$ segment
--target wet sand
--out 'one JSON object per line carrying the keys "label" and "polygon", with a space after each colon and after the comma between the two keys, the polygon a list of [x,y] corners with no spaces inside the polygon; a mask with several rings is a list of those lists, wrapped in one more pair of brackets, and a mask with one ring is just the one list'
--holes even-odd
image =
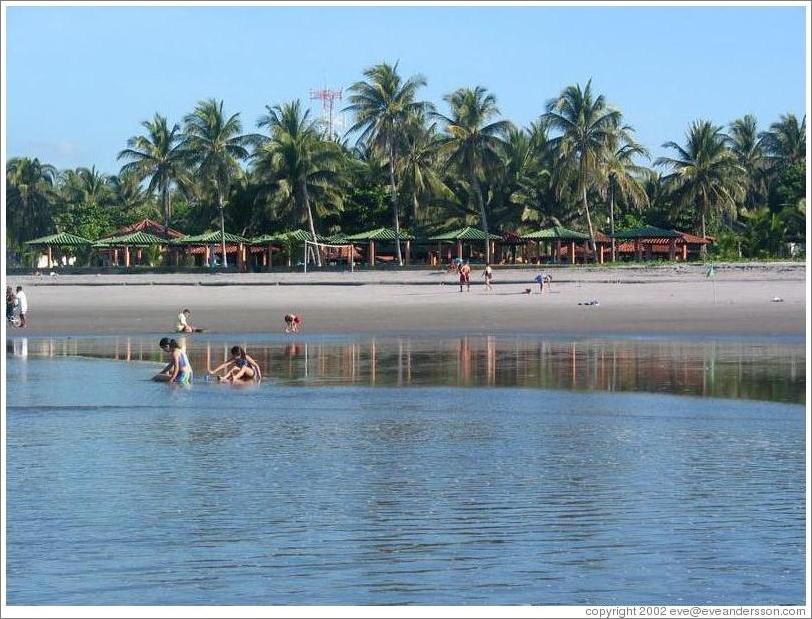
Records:
{"label": "wet sand", "polygon": [[[801,336],[805,333],[806,271],[804,264],[718,265],[714,281],[707,278],[701,265],[636,268],[544,268],[555,280],[541,295],[532,280],[537,271],[525,269],[496,269],[493,293],[485,293],[479,270],[473,271],[471,291],[460,293],[454,275],[435,271],[369,271],[352,273],[174,274],[81,275],[8,277],[8,284],[25,286],[29,302],[30,333],[62,334],[159,333],[172,331],[177,312],[186,306],[192,310],[192,323],[218,333],[280,333],[283,328],[282,316],[288,312],[303,315],[305,333],[367,333],[398,334],[442,332],[649,335],[690,334],[765,336]],[[597,306],[578,305],[593,300],[600,302]]]}

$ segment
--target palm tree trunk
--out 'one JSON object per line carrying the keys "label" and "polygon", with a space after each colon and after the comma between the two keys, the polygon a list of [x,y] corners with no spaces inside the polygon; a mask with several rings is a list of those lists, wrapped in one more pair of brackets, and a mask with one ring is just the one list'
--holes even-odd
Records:
{"label": "palm tree trunk", "polygon": [[403,262],[401,253],[399,220],[398,213],[397,194],[394,169],[395,165],[394,156],[394,144],[390,139],[389,158],[389,170],[390,178],[391,200],[394,221],[394,225],[396,241],[396,254],[399,266],[403,267]]}
{"label": "palm tree trunk", "polygon": [[[314,243],[318,242],[315,230],[309,198],[309,194],[305,183],[302,187],[302,195],[307,215],[311,235]],[[322,267],[320,253],[317,248],[315,255],[318,267]]]}
{"label": "palm tree trunk", "polygon": [[169,204],[168,184],[165,180],[162,184],[162,202],[164,225],[164,234],[168,239],[168,233],[170,213],[169,212],[170,207]]}
{"label": "palm tree trunk", "polygon": [[616,245],[614,235],[615,230],[614,229],[614,192],[613,187],[610,191],[610,217],[611,225],[610,223],[611,245],[611,257],[613,263],[616,259]]}
{"label": "palm tree trunk", "polygon": [[590,248],[595,259],[596,257],[596,250],[594,233],[588,203],[585,179],[582,178],[581,182],[582,204],[586,214],[588,225],[590,240]]}
{"label": "palm tree trunk", "polygon": [[221,242],[222,247],[223,269],[228,268],[227,258],[225,237],[224,218],[224,202],[221,191],[218,191],[218,204],[220,215],[220,220]]}
{"label": "palm tree trunk", "polygon": [[490,264],[491,260],[490,247],[490,237],[482,192],[477,178],[473,169],[469,171],[469,177],[477,199],[482,225],[486,238],[485,242],[486,252],[486,264]]}
{"label": "palm tree trunk", "polygon": [[[707,238],[706,237],[706,223],[704,205],[703,203],[703,209],[701,218],[702,234],[703,239]],[[706,248],[706,244],[702,243],[700,250],[702,259],[705,260],[707,251]]]}

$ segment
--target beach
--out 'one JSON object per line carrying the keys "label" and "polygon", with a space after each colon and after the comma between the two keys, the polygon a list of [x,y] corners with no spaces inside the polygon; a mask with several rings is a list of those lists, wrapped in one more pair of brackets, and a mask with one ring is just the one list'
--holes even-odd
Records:
{"label": "beach", "polygon": [[[484,292],[480,268],[473,269],[471,291],[460,293],[455,274],[434,270],[379,270],[343,272],[220,274],[205,273],[8,276],[8,284],[24,286],[29,300],[29,334],[160,333],[172,331],[177,313],[184,308],[192,309],[191,323],[215,333],[281,333],[284,315],[291,312],[303,316],[303,333],[322,334],[368,333],[397,334],[444,332],[585,335],[649,335],[802,336],[805,331],[806,265],[799,263],[717,264],[714,277],[708,279],[704,265],[673,265],[653,267],[543,267],[554,279],[541,295],[533,279],[539,270],[524,268],[496,268],[493,293]],[[598,305],[582,305],[596,300]]]}

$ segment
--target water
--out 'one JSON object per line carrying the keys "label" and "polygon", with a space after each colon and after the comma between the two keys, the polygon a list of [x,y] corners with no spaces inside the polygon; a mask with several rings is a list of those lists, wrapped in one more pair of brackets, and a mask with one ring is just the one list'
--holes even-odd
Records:
{"label": "water", "polygon": [[[538,361],[540,342],[470,338],[461,355],[459,339],[435,341],[300,340],[301,352],[285,355],[290,343],[248,341],[273,377],[258,388],[240,389],[200,382],[189,388],[174,388],[146,380],[160,365],[151,339],[92,339],[11,341],[7,369],[7,592],[9,604],[798,604],[804,602],[804,407],[796,385],[804,383],[803,355],[795,344],[734,343],[684,342],[576,342],[574,375],[571,342],[548,342],[546,361]],[[190,347],[195,368],[219,360],[226,341],[197,339]],[[700,390],[699,366],[709,398],[682,395]],[[600,350],[605,360],[614,345],[615,362],[600,366]]]}

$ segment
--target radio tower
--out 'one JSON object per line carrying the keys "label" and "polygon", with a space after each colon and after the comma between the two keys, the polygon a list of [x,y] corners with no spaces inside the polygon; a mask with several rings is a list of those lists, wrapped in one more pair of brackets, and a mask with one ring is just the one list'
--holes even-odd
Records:
{"label": "radio tower", "polygon": [[328,127],[328,135],[331,140],[334,136],[333,131],[333,115],[334,101],[342,99],[342,90],[337,90],[325,88],[324,89],[314,90],[310,90],[310,100],[318,99],[322,101],[323,111],[323,116],[326,116]]}

